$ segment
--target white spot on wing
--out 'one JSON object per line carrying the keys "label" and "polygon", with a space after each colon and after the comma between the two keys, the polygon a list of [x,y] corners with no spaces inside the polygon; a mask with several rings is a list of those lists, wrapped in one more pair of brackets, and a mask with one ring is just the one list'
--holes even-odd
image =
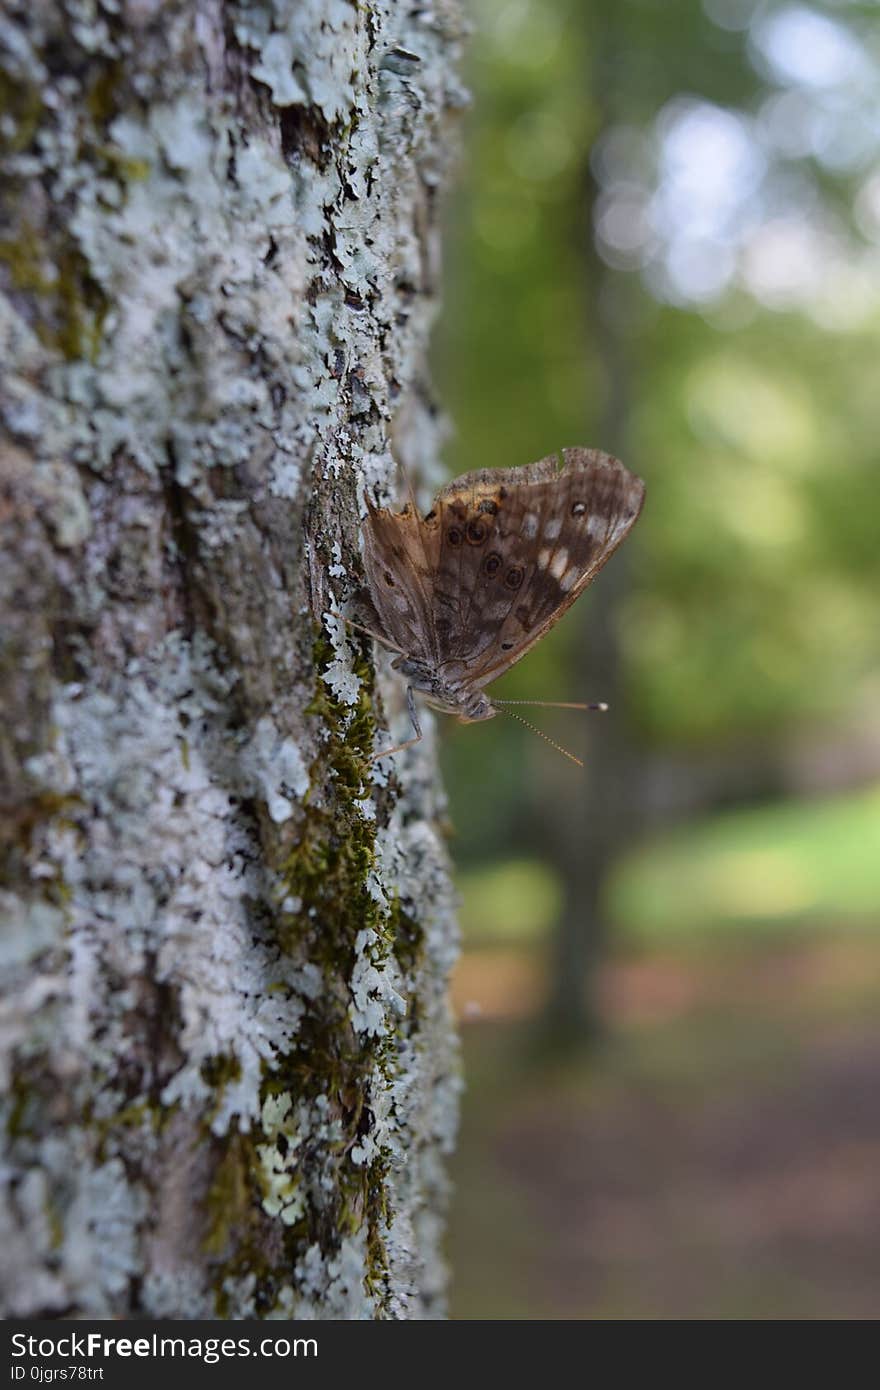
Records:
{"label": "white spot on wing", "polygon": [[543,547],[539,553],[538,558],[538,567],[544,569],[547,567],[550,561],[552,552],[549,547]]}
{"label": "white spot on wing", "polygon": [[537,535],[538,527],[538,517],[535,513],[526,512],[523,518],[522,527],[522,533],[525,538],[532,539]]}
{"label": "white spot on wing", "polygon": [[573,566],[563,575],[559,582],[562,592],[566,593],[576,584],[578,577],[578,572]]}
{"label": "white spot on wing", "polygon": [[562,519],[558,516],[554,516],[549,519],[544,529],[544,535],[547,540],[556,540],[560,533],[562,525]]}
{"label": "white spot on wing", "polygon": [[550,568],[550,573],[560,582],[568,567],[568,550],[564,547],[559,549],[553,558]]}

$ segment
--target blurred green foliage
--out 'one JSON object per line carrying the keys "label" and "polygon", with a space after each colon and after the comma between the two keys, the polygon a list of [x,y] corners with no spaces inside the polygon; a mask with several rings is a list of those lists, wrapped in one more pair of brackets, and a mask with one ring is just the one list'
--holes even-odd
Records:
{"label": "blurred green foliage", "polygon": [[[729,0],[628,0],[583,5],[576,0],[475,0],[469,80],[474,96],[459,191],[448,213],[446,306],[435,344],[441,398],[456,426],[446,457],[451,476],[475,467],[522,464],[575,441],[602,446],[603,345],[611,333],[625,365],[627,462],[649,482],[646,509],[630,541],[631,585],[617,616],[630,733],[643,750],[713,747],[741,738],[774,739],[802,726],[840,724],[876,700],[880,651],[877,474],[880,434],[876,363],[880,325],[880,260],[866,261],[866,311],[852,312],[853,285],[835,297],[826,283],[823,302],[758,296],[740,275],[713,298],[688,303],[657,290],[657,275],[600,265],[591,247],[589,204],[596,196],[596,153],[612,128],[641,150],[642,178],[660,185],[662,138],[681,99],[706,102],[756,132],[768,126],[772,103],[790,91],[767,59],[755,61],[754,5]],[[550,751],[503,718],[464,730],[442,720],[460,858],[466,861],[507,852],[520,834],[523,808],[562,783]],[[774,154],[762,183],[763,214],[772,230],[775,198],[790,223],[820,226],[818,276],[840,274],[879,239],[859,215],[879,149],[854,163]],[[573,625],[584,621],[589,595],[498,689],[499,694],[553,698],[602,698],[602,671],[591,674],[589,690],[574,689],[568,656]],[[851,45],[866,44],[867,5],[827,6],[825,11]],[[792,6],[764,5],[759,14],[784,19]],[[564,743],[566,722],[554,716],[551,731]],[[737,215],[748,233],[748,198]]]}
{"label": "blurred green foliage", "polygon": [[[529,1017],[549,973],[573,847],[548,864],[567,807],[578,817],[577,771],[506,718],[465,729],[441,718],[466,944],[493,949],[466,954],[459,979],[464,1016],[484,1019],[465,1027],[465,1104],[452,1231],[455,1317],[872,1317],[876,1307],[876,1206],[877,928],[880,923],[880,792],[831,777],[835,795],[729,807],[737,799],[781,794],[803,748],[827,767],[855,724],[870,733],[880,687],[878,464],[880,460],[880,143],[876,5],[836,0],[469,0],[475,26],[468,77],[474,96],[460,190],[449,210],[445,309],[435,344],[440,396],[457,429],[446,454],[450,477],[475,467],[521,465],[571,443],[613,447],[648,483],[647,507],[626,546],[626,588],[613,609],[624,683],[616,698],[643,782],[619,759],[621,785],[629,802],[692,777],[696,796],[654,801],[651,833],[623,848],[604,885],[604,910],[626,952],[602,972],[613,1023],[610,1046],[538,1053]],[[607,591],[611,569],[498,689],[501,694],[562,700],[605,697],[602,668],[580,672],[574,638]],[[582,715],[536,711],[532,718],[562,743],[580,745]],[[671,805],[701,806],[690,824],[668,825]],[[870,779],[850,749],[851,782]],[[604,737],[600,718],[584,737]]]}

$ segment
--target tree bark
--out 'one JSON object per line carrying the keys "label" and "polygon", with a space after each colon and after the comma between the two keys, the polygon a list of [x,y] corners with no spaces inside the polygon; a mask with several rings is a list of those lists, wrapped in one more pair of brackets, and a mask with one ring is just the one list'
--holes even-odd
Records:
{"label": "tree bark", "polygon": [[5,1137],[1,1217],[6,1316],[439,1317],[445,1282],[439,1244],[458,1089],[455,1042],[444,988],[456,945],[432,736],[380,774],[369,755],[406,715],[384,659],[329,614],[359,587],[358,516],[365,488],[391,495],[394,453],[416,469],[434,456],[438,430],[424,360],[437,291],[437,195],[447,177],[461,27],[456,0],[420,7],[338,0],[278,0],[256,3],[47,0],[1,20],[0,385],[0,621]]}

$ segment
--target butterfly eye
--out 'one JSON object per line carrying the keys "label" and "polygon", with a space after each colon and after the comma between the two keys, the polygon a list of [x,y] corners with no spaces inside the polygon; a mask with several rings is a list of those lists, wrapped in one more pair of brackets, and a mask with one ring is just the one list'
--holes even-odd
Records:
{"label": "butterfly eye", "polygon": [[486,538],[488,534],[487,529],[483,523],[479,521],[473,521],[468,525],[466,534],[468,540],[471,544],[478,545],[482,543]]}
{"label": "butterfly eye", "polygon": [[492,552],[486,558],[484,562],[484,570],[489,577],[493,577],[497,574],[503,563],[501,556],[496,552]]}
{"label": "butterfly eye", "polygon": [[522,567],[513,567],[507,571],[505,578],[505,585],[508,589],[515,590],[519,588],[523,580],[524,574]]}
{"label": "butterfly eye", "polygon": [[447,534],[447,540],[449,545],[455,547],[459,546],[462,542],[462,533],[460,529],[453,526],[448,529]]}

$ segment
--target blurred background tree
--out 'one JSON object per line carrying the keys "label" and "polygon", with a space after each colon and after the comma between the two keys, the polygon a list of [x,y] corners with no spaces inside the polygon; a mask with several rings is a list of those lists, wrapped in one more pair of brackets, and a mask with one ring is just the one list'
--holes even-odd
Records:
{"label": "blurred background tree", "polygon": [[[572,617],[508,678],[508,694],[612,699],[613,716],[581,731],[566,715],[562,738],[589,747],[590,772],[584,782],[505,722],[450,734],[447,750],[463,864],[535,850],[577,878],[580,903],[597,875],[578,854],[604,835],[606,865],[632,827],[632,810],[660,819],[813,783],[846,785],[877,773],[875,592],[880,573],[875,472],[880,420],[875,363],[880,284],[880,130],[876,122],[877,70],[862,30],[872,6],[817,9],[711,0],[704,6],[636,0],[621,4],[480,0],[471,74],[476,100],[464,189],[453,212],[454,241],[437,354],[456,435],[448,451],[450,472],[526,461],[580,439],[619,452],[649,483],[649,504],[632,539]],[[622,798],[630,810],[607,836],[603,812]],[[857,755],[840,757],[841,729]],[[589,805],[575,806],[584,784]]]}
{"label": "blurred background tree", "polygon": [[812,6],[753,0],[473,0],[472,113],[467,165],[451,215],[445,313],[435,341],[442,397],[456,428],[447,451],[448,472],[524,463],[576,441],[618,452],[648,483],[648,503],[633,536],[575,610],[497,690],[521,698],[610,700],[606,718],[546,713],[545,728],[588,761],[585,776],[506,719],[475,729],[443,724],[467,932],[462,997],[492,1016],[548,1020],[560,1041],[592,1037],[601,1016],[626,1033],[609,978],[596,970],[609,945],[650,956],[686,939],[697,952],[758,935],[771,953],[789,932],[840,935],[876,928],[880,891],[877,779],[880,775],[877,471],[880,411],[876,374],[880,317],[880,79],[875,5],[830,1]]}

